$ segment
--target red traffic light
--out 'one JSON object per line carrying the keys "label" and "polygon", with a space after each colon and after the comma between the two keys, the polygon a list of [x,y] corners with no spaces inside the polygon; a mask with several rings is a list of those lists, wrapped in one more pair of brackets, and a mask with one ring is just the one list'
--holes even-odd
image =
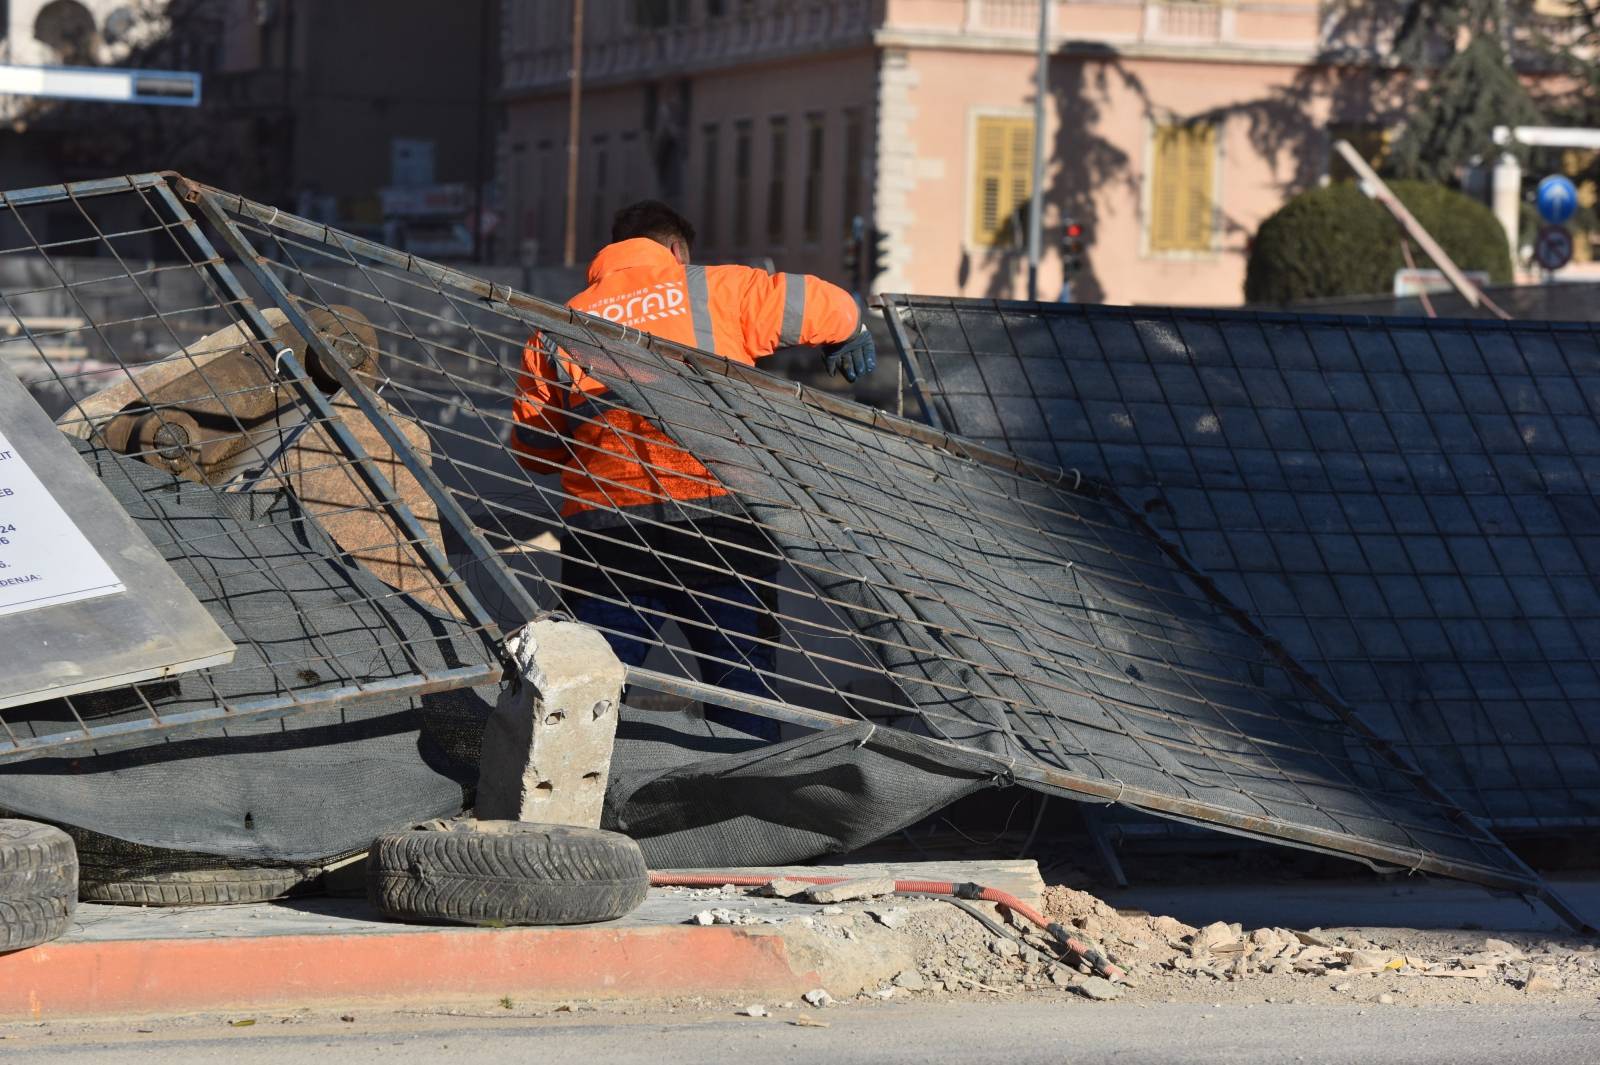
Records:
{"label": "red traffic light", "polygon": [[1066,225],[1066,236],[1069,238],[1080,238],[1083,234],[1083,225],[1073,222]]}

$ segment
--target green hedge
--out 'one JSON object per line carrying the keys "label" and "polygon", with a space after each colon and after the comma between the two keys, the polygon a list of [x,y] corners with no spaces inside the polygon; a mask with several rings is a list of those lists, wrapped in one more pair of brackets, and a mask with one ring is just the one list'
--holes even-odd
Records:
{"label": "green hedge", "polygon": [[[1298,195],[1263,222],[1252,245],[1247,271],[1244,296],[1249,303],[1280,304],[1319,298],[1392,292],[1394,273],[1405,266],[1401,245],[1402,229],[1384,207],[1366,197],[1353,182],[1342,182]],[[1510,283],[1512,266],[1504,230],[1487,207],[1463,194],[1440,185],[1397,180],[1389,186],[1462,270],[1486,270],[1494,283]],[[1433,265],[1414,241],[1411,250],[1419,269]]]}

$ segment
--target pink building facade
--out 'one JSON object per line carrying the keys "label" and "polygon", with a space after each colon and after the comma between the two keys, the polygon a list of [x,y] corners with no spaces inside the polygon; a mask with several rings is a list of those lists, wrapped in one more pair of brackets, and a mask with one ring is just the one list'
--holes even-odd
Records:
{"label": "pink building facade", "polygon": [[[577,239],[580,263],[601,244],[614,208],[645,195],[667,198],[697,222],[703,260],[771,262],[844,281],[845,238],[855,214],[887,234],[885,268],[871,283],[874,290],[1003,297],[1026,295],[1025,251],[1039,0],[587,0]],[[1375,133],[1392,111],[1358,53],[1329,61],[1329,35],[1316,0],[1052,0],[1041,298],[1056,299],[1065,279],[1060,242],[1068,219],[1086,228],[1084,268],[1072,277],[1074,298],[1107,302],[1227,305],[1241,303],[1248,242],[1261,221],[1290,196],[1328,175],[1333,134]],[[506,253],[540,265],[560,262],[564,231],[571,0],[505,0],[502,52],[506,123],[498,151]]]}

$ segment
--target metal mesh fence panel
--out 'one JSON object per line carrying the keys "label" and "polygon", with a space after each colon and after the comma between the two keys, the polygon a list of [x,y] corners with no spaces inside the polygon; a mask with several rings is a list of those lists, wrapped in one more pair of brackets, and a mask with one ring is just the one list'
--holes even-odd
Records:
{"label": "metal mesh fence panel", "polygon": [[[1253,310],[1333,315],[1371,315],[1387,317],[1466,319],[1494,319],[1498,317],[1484,302],[1474,306],[1457,292],[1446,291],[1421,295],[1398,296],[1378,294],[1367,296],[1329,297],[1280,306],[1256,305]],[[1490,286],[1482,289],[1484,295],[1515,319],[1545,322],[1590,322],[1600,317],[1600,301],[1596,300],[1596,285],[1591,282],[1554,282],[1545,284]]]}
{"label": "metal mesh fence panel", "polygon": [[[245,290],[163,176],[145,176],[0,194],[0,275],[13,280],[0,293],[0,359],[29,386],[90,466],[237,646],[233,663],[155,681],[0,710],[0,761],[87,747],[102,751],[235,721],[407,696],[500,679],[496,629],[482,619],[438,546],[439,520],[427,496],[280,311]],[[359,321],[318,316],[329,349],[367,373],[376,347]]]}
{"label": "metal mesh fence panel", "polygon": [[[455,569],[506,626],[540,609],[561,609],[603,629],[629,665],[632,685],[693,695],[747,725],[759,717],[819,726],[862,721],[901,730],[968,767],[978,754],[1004,779],[1338,853],[1533,891],[1539,883],[1502,845],[1376,744],[1290,659],[1168,549],[1139,512],[1102,484],[1022,461],[598,319],[586,317],[231,195],[185,183],[179,186],[239,259],[252,284],[325,354],[338,330],[310,329],[319,316],[371,327],[377,369],[355,398],[425,438],[419,445],[444,491],[440,512],[461,511],[495,552]],[[533,394],[559,405],[565,423],[536,460],[513,444],[530,427],[512,412]],[[510,587],[492,578],[503,566],[519,578]],[[627,454],[627,471],[600,460]]]}
{"label": "metal mesh fence panel", "polygon": [[1600,474],[1600,347],[1590,326],[1520,323],[1365,319],[1157,309],[1129,309],[891,297],[891,324],[924,394],[944,426],[1024,456],[1105,477],[1181,544],[1188,557],[1452,797],[1504,830],[1600,824],[1600,513],[1594,496]]}

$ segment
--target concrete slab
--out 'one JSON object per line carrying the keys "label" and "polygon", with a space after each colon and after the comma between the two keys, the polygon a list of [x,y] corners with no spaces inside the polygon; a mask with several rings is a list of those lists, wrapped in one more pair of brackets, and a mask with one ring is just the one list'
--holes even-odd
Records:
{"label": "concrete slab", "polygon": [[685,923],[710,904],[733,911],[817,910],[795,903],[663,891],[627,919],[591,926],[504,929],[418,926],[381,921],[363,901],[312,900],[237,907],[138,909],[85,905],[67,936],[40,947],[0,956],[0,1019],[80,1018],[133,1013],[147,1015],[221,1009],[287,1007],[335,1002],[448,1001],[468,996],[511,994],[532,999],[751,993],[794,997],[819,984],[818,965],[795,961],[790,940],[779,923],[701,926]]}
{"label": "concrete slab", "polygon": [[[659,888],[631,916],[605,924],[541,928],[488,928],[412,925],[385,920],[362,899],[320,898],[228,907],[135,908],[82,904],[67,935],[48,945],[0,956],[0,1021],[189,1013],[211,1010],[313,1006],[330,1002],[456,1001],[484,995],[530,1001],[735,995],[795,998],[819,986],[843,995],[883,984],[913,963],[904,931],[896,932],[870,917],[877,903],[834,907],[749,895],[745,889]],[[971,880],[959,862],[906,869],[915,878]],[[938,901],[898,900],[905,911],[956,912]]]}
{"label": "concrete slab", "polygon": [[[55,945],[165,940],[249,939],[291,936],[412,936],[438,933],[443,926],[408,924],[385,919],[363,900],[312,898],[241,906],[149,908],[80,904],[73,926]],[[775,924],[817,913],[816,905],[708,891],[653,889],[640,909],[621,920],[583,927],[594,929],[636,929],[687,926],[698,912],[711,908],[725,909]],[[467,934],[476,930],[456,927],[453,931]]]}

